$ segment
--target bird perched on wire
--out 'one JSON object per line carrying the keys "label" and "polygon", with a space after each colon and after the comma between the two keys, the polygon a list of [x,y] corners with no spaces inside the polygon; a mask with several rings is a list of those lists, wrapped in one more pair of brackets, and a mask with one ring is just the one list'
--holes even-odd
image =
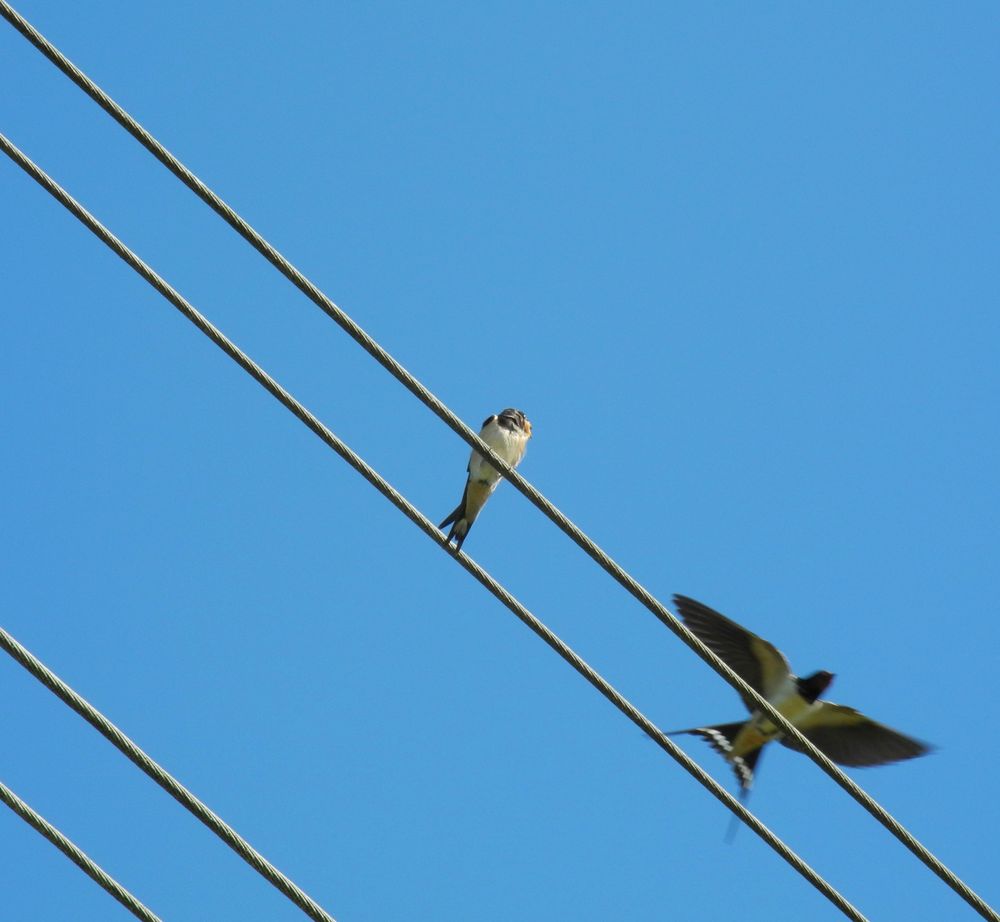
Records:
{"label": "bird perched on wire", "polygon": [[[803,678],[792,674],[786,658],[772,644],[701,603],[679,594],[673,597],[679,613],[687,627],[756,691],[767,700],[811,742],[832,761],[847,766],[874,766],[926,755],[932,747],[877,722],[849,707],[819,700],[834,678],[833,674],[821,670]],[[766,744],[774,740],[793,750],[802,751],[796,742],[787,738],[749,698],[741,695],[751,715],[748,720],[678,731],[669,735],[692,734],[703,738],[732,765],[740,787],[740,799],[745,800],[751,788],[757,763]]]}
{"label": "bird perched on wire", "polygon": [[[462,499],[454,511],[438,526],[442,529],[451,524],[447,541],[455,541],[456,550],[460,550],[469,530],[489,497],[496,488],[502,475],[474,449],[467,468],[468,477]],[[516,467],[524,456],[528,440],[532,433],[532,427],[522,411],[509,408],[487,418],[483,424],[479,436],[499,457],[512,467]]]}

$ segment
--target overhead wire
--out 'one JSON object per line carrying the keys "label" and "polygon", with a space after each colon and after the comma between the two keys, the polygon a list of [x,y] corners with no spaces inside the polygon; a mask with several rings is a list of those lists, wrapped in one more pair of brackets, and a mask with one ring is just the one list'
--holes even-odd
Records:
{"label": "overhead wire", "polygon": [[[137,745],[103,714],[71,688],[4,629],[0,626],[0,647],[66,704],[89,723],[142,771],[189,811],[258,873],[316,922],[337,922],[329,913],[255,849],[239,834]],[[5,139],[0,134],[0,147]]]}
{"label": "overhead wire", "polygon": [[[750,811],[715,780],[575,652],[467,554],[452,554],[449,545],[438,528],[337,436],[326,425],[201,314],[191,304],[1,133],[0,149],[228,355],[375,488],[423,532],[476,579],[552,649],[701,784],[849,918],[864,922],[866,917]],[[117,745],[104,726],[105,720],[95,722],[89,704],[86,711],[79,710],[79,696],[66,697],[64,683],[53,681],[54,677],[9,636],[0,630],[0,645]]]}
{"label": "overhead wire", "polygon": [[0,800],[57,848],[86,874],[136,917],[144,922],[163,922],[159,917],[113,878],[67,837],[32,808],[4,784],[0,781]]}
{"label": "overhead wire", "polygon": [[976,893],[870,795],[856,783],[711,650],[657,599],[529,482],[502,460],[452,411],[202,181],[5,1],[0,0],[0,13],[21,34],[208,205],[315,304],[329,316],[393,376],[494,467],[592,559],[747,700],[752,701],[804,753],[938,877],[985,918],[1000,922],[1000,916]]}

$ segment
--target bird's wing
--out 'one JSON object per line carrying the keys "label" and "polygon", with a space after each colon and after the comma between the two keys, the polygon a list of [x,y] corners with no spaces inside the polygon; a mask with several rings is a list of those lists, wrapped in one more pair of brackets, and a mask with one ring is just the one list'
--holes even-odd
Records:
{"label": "bird's wing", "polygon": [[[798,727],[805,737],[834,762],[848,766],[874,766],[904,760],[924,755],[932,749],[929,744],[916,740],[871,719],[852,708],[828,702],[818,702],[819,707],[812,711]],[[781,737],[781,744],[798,752],[802,748],[793,740]]]}
{"label": "bird's wing", "polygon": [[[481,439],[489,444],[487,436],[490,425],[495,423],[497,419],[497,415],[493,414],[484,421],[478,434]],[[467,465],[467,473],[471,474],[472,462],[480,455],[474,447],[470,453],[469,461]]]}
{"label": "bird's wing", "polygon": [[[784,656],[770,643],[710,608],[686,596],[675,595],[674,599],[678,610],[686,626],[758,693],[769,699],[790,676],[790,667]],[[745,696],[740,695],[749,711],[757,710],[755,704]]]}

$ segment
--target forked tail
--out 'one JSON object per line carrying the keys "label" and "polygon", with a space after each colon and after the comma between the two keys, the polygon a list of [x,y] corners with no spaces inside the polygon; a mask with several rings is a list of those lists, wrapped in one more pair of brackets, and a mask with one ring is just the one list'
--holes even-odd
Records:
{"label": "forked tail", "polygon": [[[746,804],[749,796],[755,775],[755,769],[763,750],[763,746],[743,755],[732,756],[733,742],[745,724],[741,721],[732,723],[671,732],[668,736],[683,735],[695,735],[707,741],[712,748],[726,759],[731,765],[739,785],[738,797],[741,803]],[[725,841],[731,844],[740,820],[734,813],[729,826]]]}

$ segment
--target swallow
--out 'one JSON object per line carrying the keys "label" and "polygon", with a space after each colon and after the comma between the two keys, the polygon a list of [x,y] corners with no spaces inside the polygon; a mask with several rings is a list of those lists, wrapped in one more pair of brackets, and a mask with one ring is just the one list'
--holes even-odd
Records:
{"label": "swallow", "polygon": [[[458,506],[438,527],[442,529],[451,524],[447,539],[449,543],[454,539],[456,550],[460,550],[469,530],[502,477],[477,451],[473,450],[467,467],[468,477],[462,499]],[[509,408],[487,418],[483,424],[479,436],[496,454],[512,467],[516,467],[524,456],[533,428],[521,410]]]}
{"label": "swallow", "polygon": [[[703,604],[685,596],[675,594],[674,599],[682,620],[690,630],[832,761],[844,766],[875,766],[910,759],[926,754],[932,747],[875,721],[850,707],[819,700],[835,678],[831,672],[821,670],[803,678],[794,675],[784,655],[770,643]],[[765,745],[774,740],[795,751],[803,751],[796,742],[787,738],[744,694],[740,696],[751,715],[748,720],[678,731],[669,735],[690,734],[703,738],[732,766],[740,788],[740,798],[745,801],[752,786],[756,766]]]}

